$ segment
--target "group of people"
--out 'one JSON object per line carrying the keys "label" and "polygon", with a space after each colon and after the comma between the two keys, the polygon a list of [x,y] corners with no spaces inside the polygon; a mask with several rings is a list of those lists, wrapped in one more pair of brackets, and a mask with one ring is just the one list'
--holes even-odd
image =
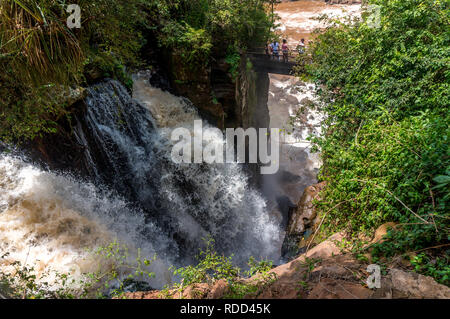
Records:
{"label": "group of people", "polygon": [[[281,51],[284,64],[285,62],[286,64],[289,60],[289,55],[290,49],[285,38],[282,40],[282,44],[280,47],[280,45],[275,39],[272,43],[268,43],[266,47],[266,53],[271,59],[275,60],[280,61],[280,51]],[[305,52],[306,44],[305,46],[305,41],[306,40],[302,39],[301,40],[297,46],[296,49],[299,54],[304,54]]]}

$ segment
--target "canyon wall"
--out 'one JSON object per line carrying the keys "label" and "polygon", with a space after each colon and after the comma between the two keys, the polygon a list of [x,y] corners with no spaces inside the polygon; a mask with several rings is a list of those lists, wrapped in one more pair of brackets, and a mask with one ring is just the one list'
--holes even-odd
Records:
{"label": "canyon wall", "polygon": [[166,57],[166,73],[173,91],[177,95],[186,97],[195,105],[202,117],[221,129],[230,128],[268,127],[269,122],[267,105],[269,85],[270,81],[267,73],[260,73],[255,71],[244,53],[235,79],[230,71],[231,67],[224,58],[216,60],[208,66],[198,67],[194,69],[182,63],[181,59],[173,54]]}

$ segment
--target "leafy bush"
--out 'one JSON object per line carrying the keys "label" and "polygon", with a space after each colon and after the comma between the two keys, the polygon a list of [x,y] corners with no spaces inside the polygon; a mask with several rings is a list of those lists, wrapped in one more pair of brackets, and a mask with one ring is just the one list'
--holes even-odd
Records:
{"label": "leafy bush", "polygon": [[450,267],[448,267],[450,260],[449,262],[450,251],[447,250],[446,254],[433,260],[425,253],[421,253],[411,258],[411,263],[414,267],[415,271],[430,276],[434,277],[440,283],[445,285],[450,286]]}
{"label": "leafy bush", "polygon": [[238,51],[230,47],[228,51],[227,55],[225,59],[225,62],[230,65],[230,71],[229,71],[233,78],[234,79],[236,79],[239,74],[239,68],[241,61],[241,57]]}
{"label": "leafy bush", "polygon": [[421,251],[434,263],[436,271],[416,266],[416,271],[424,271],[445,283],[449,268],[448,259],[442,258],[449,241],[449,193],[448,172],[450,168],[448,141],[450,119],[448,109],[450,102],[449,70],[450,46],[448,11],[448,2],[435,0],[375,0],[371,2],[380,6],[381,18],[380,28],[371,27],[364,13],[362,21],[350,21],[343,23],[332,21],[327,29],[319,33],[316,40],[309,49],[313,63],[305,66],[303,75],[316,82],[319,95],[324,103],[323,109],[328,116],[324,124],[324,136],[314,139],[316,149],[321,151],[324,164],[320,177],[329,183],[319,207],[325,218],[328,231],[347,230],[356,237],[361,232],[368,234],[385,222],[394,221],[400,224],[390,232],[386,241],[375,246],[372,252],[377,256],[392,256],[409,252]]}
{"label": "leafy bush", "polygon": [[[83,85],[84,78],[83,74],[91,67],[101,65],[109,67],[101,70],[129,85],[131,80],[124,74],[123,67],[115,67],[126,65],[139,65],[138,57],[139,51],[145,42],[141,32],[145,27],[147,12],[151,12],[155,0],[129,1],[116,0],[112,1],[102,0],[89,1],[85,0],[72,1],[73,4],[79,4],[82,10],[82,29],[68,29],[66,22],[68,15],[65,1],[49,0],[42,1],[30,0],[19,1],[9,0],[0,2],[0,66],[3,71],[0,75],[1,86],[0,91],[0,138],[5,141],[31,139],[43,134],[57,132],[56,120],[68,114],[67,99],[62,99],[61,92],[68,91],[70,86]],[[55,87],[58,96],[54,99]]]}
{"label": "leafy bush", "polygon": [[227,52],[227,48],[231,47],[234,51],[238,52],[253,45],[259,45],[265,42],[271,33],[270,29],[272,25],[271,17],[268,10],[269,0],[248,0],[244,6],[240,0],[180,0],[176,1],[166,1],[162,17],[161,30],[159,37],[161,45],[167,48],[172,49],[185,58],[185,62],[189,65],[204,65],[209,63],[211,51],[215,50],[216,55],[222,55]]}
{"label": "leafy bush", "polygon": [[[270,284],[276,279],[276,275],[270,271],[272,268],[272,262],[265,260],[258,262],[252,257],[248,261],[248,270],[243,271],[238,267],[234,266],[232,262],[232,256],[226,257],[217,253],[214,248],[214,239],[206,239],[206,249],[200,251],[199,255],[197,256],[198,264],[194,266],[190,265],[186,267],[176,268],[172,268],[173,274],[181,279],[181,284],[176,284],[174,287],[181,290],[185,287],[197,283],[207,283],[211,284],[218,280],[225,279],[228,283],[228,291],[224,298],[241,299],[245,297],[252,296],[256,297],[263,287]],[[251,281],[243,279],[253,277],[257,277]]]}
{"label": "leafy bush", "polygon": [[232,265],[232,256],[226,257],[217,253],[214,248],[214,239],[207,239],[207,247],[199,252],[197,258],[199,262],[196,266],[190,265],[186,267],[177,268],[173,268],[173,274],[183,279],[183,285],[189,285],[197,283],[210,283],[216,280],[225,279],[230,279],[238,277],[240,269]]}
{"label": "leafy bush", "polygon": [[190,66],[206,65],[208,62],[212,45],[210,35],[203,29],[196,29],[185,23],[184,24],[176,23],[172,23],[165,26],[162,30],[164,35],[160,40],[163,45],[169,47],[176,51],[175,53],[180,55],[183,59],[184,63]]}
{"label": "leafy bush", "polygon": [[0,87],[0,140],[8,143],[18,139],[23,140],[32,139],[36,137],[41,137],[47,133],[55,133],[58,127],[56,121],[62,117],[68,115],[67,104],[71,89],[67,87],[53,84],[35,86],[27,83],[18,81],[8,70],[0,74],[0,81],[2,84]]}

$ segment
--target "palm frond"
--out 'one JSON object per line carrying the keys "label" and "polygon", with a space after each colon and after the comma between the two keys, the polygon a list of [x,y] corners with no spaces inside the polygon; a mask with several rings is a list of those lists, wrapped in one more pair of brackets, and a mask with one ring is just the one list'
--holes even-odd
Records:
{"label": "palm frond", "polygon": [[38,83],[53,81],[60,81],[73,80],[78,66],[83,58],[83,52],[79,41],[75,35],[67,26],[65,22],[65,9],[55,1],[47,0],[42,1],[30,0],[1,0],[0,5],[0,55],[8,57],[8,66],[18,75]]}

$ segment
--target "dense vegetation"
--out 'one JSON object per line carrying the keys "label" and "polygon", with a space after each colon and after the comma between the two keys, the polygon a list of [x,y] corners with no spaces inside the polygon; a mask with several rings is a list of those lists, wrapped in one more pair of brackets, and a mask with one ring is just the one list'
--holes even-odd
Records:
{"label": "dense vegetation", "polygon": [[[347,230],[355,240],[362,234],[371,234],[375,228],[386,222],[393,221],[397,223],[384,242],[371,246],[372,256],[382,261],[389,261],[386,257],[407,257],[416,271],[435,277],[441,283],[450,285],[449,246],[450,155],[448,146],[450,91],[450,45],[449,2],[444,0],[370,0],[381,7],[380,26],[373,26],[364,15],[362,21],[332,22],[326,30],[322,30],[309,49],[313,63],[301,70],[302,75],[314,80],[328,117],[324,124],[325,136],[314,140],[325,162],[320,177],[329,182],[319,206],[328,232]],[[230,64],[239,65],[239,52],[269,38],[272,18],[268,12],[269,0],[74,0],[82,9],[82,29],[69,29],[66,24],[66,2],[62,0],[5,0],[0,3],[0,141],[16,142],[57,132],[59,118],[70,117],[72,100],[91,82],[104,77],[113,77],[131,86],[127,68],[142,67],[142,50],[148,46],[166,49],[182,57],[184,63],[194,68],[210,63],[219,54],[224,54]],[[230,298],[256,294],[261,285],[243,285],[239,278],[243,275],[249,277],[257,273],[267,274],[271,263],[250,261],[250,270],[244,274],[230,263],[232,259],[217,255],[210,246],[200,254],[198,265],[173,270],[186,284],[226,278],[231,284]],[[32,269],[17,265],[14,275],[0,273],[0,291],[11,297],[78,297],[73,290],[49,291],[46,284],[38,283]],[[103,273],[92,275],[89,285],[99,284]],[[152,275],[141,269],[142,263],[138,260],[137,275]],[[114,256],[118,248],[111,246],[104,251]],[[114,268],[109,274],[114,281],[118,277]],[[121,280],[117,291],[123,291],[125,282]],[[263,284],[274,279],[265,276]],[[144,267],[152,262],[144,260]]]}
{"label": "dense vegetation", "polygon": [[362,233],[370,234],[377,227],[386,222],[394,221],[398,225],[388,234],[388,240],[372,247],[372,254],[376,257],[408,256],[417,271],[433,276],[442,283],[450,285],[449,249],[450,205],[449,109],[450,101],[450,45],[449,2],[437,0],[373,0],[372,3],[380,6],[380,25],[373,25],[367,13],[361,20],[342,23],[330,21],[329,27],[320,31],[310,49],[313,63],[301,72],[316,82],[328,117],[324,125],[325,135],[315,140],[316,145],[321,151],[324,162],[320,177],[328,182],[323,201],[319,205],[329,231],[346,230],[356,238]]}
{"label": "dense vegetation", "polygon": [[22,0],[6,0],[0,2],[0,66],[2,70],[0,77],[0,139],[6,141],[32,139],[47,133],[57,132],[59,118],[70,115],[70,105],[80,92],[69,89],[84,86],[102,77],[114,77],[130,87],[131,81],[125,67],[136,68],[142,65],[142,48],[163,48],[181,55],[185,63],[194,66],[208,64],[217,52],[226,52],[231,57],[235,57],[236,53],[252,44],[265,40],[270,30],[271,20],[267,5],[271,0],[136,0],[132,1],[116,0],[75,0],[70,2],[81,7],[81,29],[69,29],[66,23],[68,17],[66,0]]}
{"label": "dense vegetation", "polygon": [[231,55],[254,44],[260,44],[267,40],[272,24],[272,20],[266,5],[272,1],[268,0],[196,0],[192,1],[186,0],[172,1],[165,18],[165,22],[161,24],[161,31],[159,37],[161,43],[182,55],[185,63],[191,65],[208,63],[211,52],[219,53],[224,51]]}
{"label": "dense vegetation", "polygon": [[[71,274],[58,272],[48,269],[38,277],[34,268],[17,262],[10,265],[13,269],[7,272],[0,271],[0,299],[55,299],[124,298],[126,292],[143,291],[152,289],[147,282],[154,277],[154,273],[150,271],[152,263],[156,260],[156,255],[149,259],[142,257],[140,251],[131,254],[128,247],[115,241],[104,247],[99,247],[89,253],[97,262],[97,271],[84,274],[77,278]],[[178,268],[172,266],[169,270],[174,277],[179,283],[168,285],[161,292],[161,297],[170,298],[173,292],[182,292],[187,286],[200,283],[212,284],[218,280],[226,280],[229,286],[225,298],[240,299],[246,297],[256,297],[267,286],[276,281],[276,274],[269,272],[272,268],[272,262],[264,260],[257,262],[252,256],[249,260],[247,271],[233,265],[232,256],[226,257],[217,253],[213,239],[205,239],[206,249],[198,251],[198,265]],[[8,256],[0,256],[0,260]]]}
{"label": "dense vegetation", "polygon": [[205,239],[206,247],[204,250],[200,250],[197,256],[197,265],[178,268],[172,267],[171,269],[174,275],[180,279],[181,284],[175,284],[167,287],[161,294],[168,296],[170,289],[182,291],[187,286],[200,283],[214,284],[218,280],[225,280],[229,286],[224,296],[225,299],[255,298],[262,292],[264,288],[274,282],[277,278],[276,274],[270,271],[273,267],[272,262],[265,260],[257,261],[251,256],[248,262],[247,271],[233,265],[233,256],[226,257],[217,253],[215,249],[215,243],[213,239]]}

